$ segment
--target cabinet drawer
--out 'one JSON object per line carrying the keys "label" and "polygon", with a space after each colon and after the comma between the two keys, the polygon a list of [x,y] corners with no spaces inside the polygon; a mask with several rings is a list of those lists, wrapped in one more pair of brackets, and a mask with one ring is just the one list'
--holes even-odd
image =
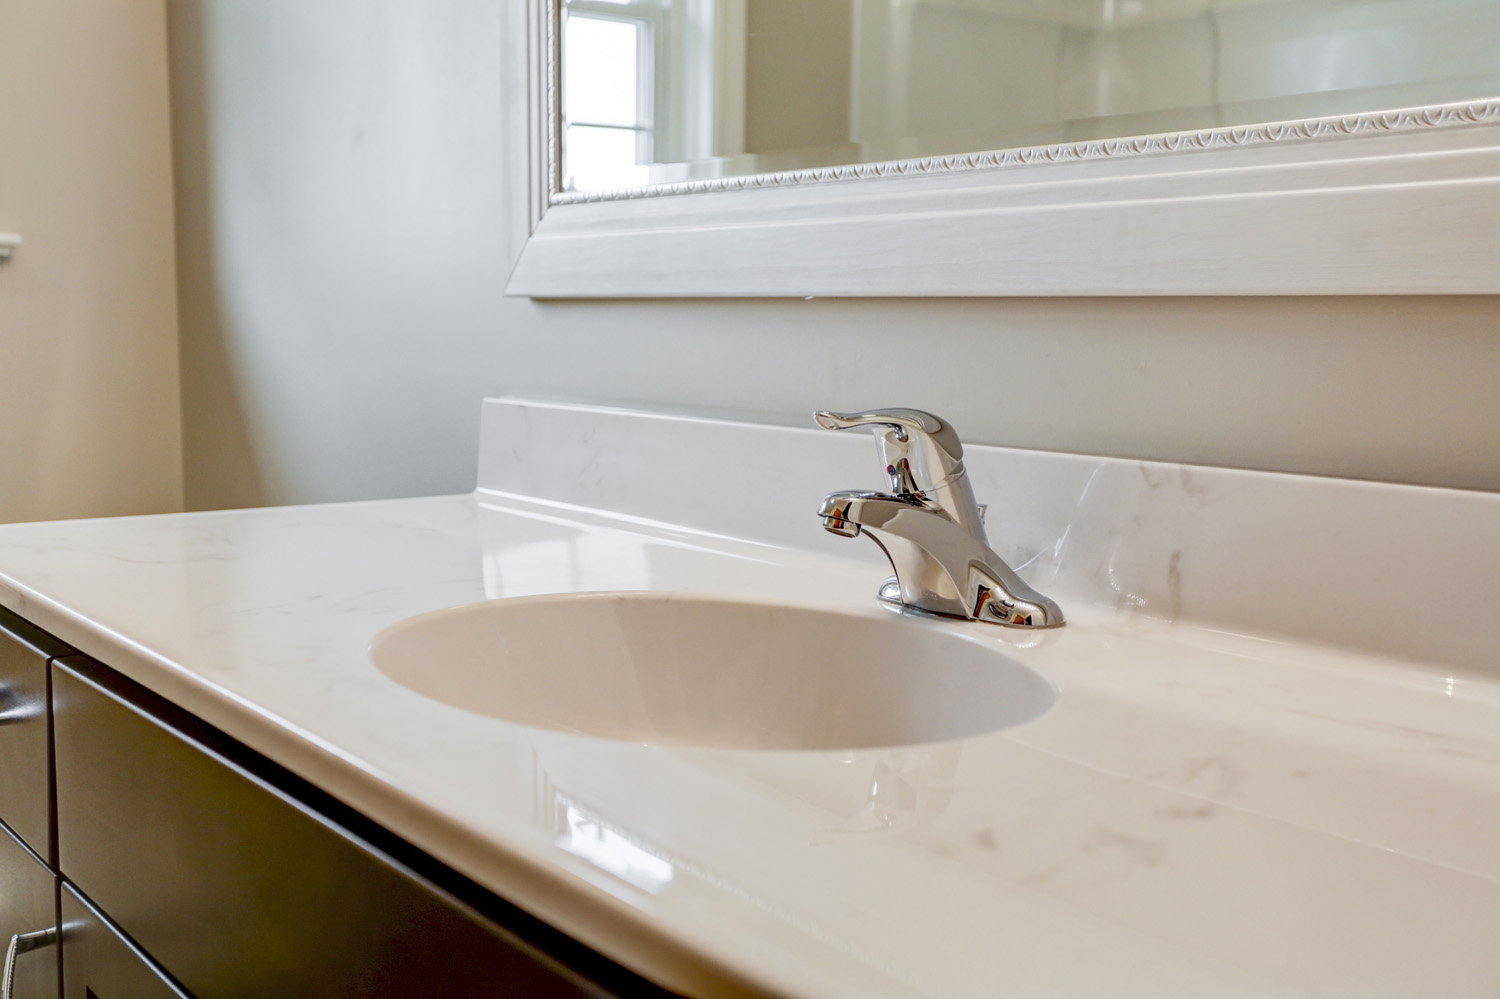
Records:
{"label": "cabinet drawer", "polygon": [[64,999],[190,999],[141,952],[68,885],[61,889],[61,921],[64,931],[61,948],[63,993]]}
{"label": "cabinet drawer", "polygon": [[296,995],[381,997],[600,996],[611,994],[569,956],[543,950],[508,921],[504,927],[424,877],[365,835],[348,831],[359,818],[288,773],[111,671],[81,657],[52,664],[60,872],[191,993],[223,999]]}
{"label": "cabinet drawer", "polygon": [[7,957],[13,937],[18,937],[12,979],[14,999],[58,999],[58,960],[55,931],[57,924],[55,875],[4,828],[0,828],[0,962]]}
{"label": "cabinet drawer", "polygon": [[54,656],[65,655],[73,651],[5,609],[0,607],[0,818],[37,853],[50,860],[52,855],[49,827],[49,779],[47,713],[47,660]]}

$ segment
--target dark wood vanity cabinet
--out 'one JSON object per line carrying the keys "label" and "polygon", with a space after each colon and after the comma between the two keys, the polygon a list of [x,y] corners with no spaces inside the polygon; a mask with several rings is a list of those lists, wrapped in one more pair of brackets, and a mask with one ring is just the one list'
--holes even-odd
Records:
{"label": "dark wood vanity cabinet", "polygon": [[72,650],[12,613],[0,607],[0,819],[42,859],[52,861],[50,817],[48,707],[48,659],[67,654]]}
{"label": "dark wood vanity cabinet", "polygon": [[48,693],[48,659],[71,650],[8,611],[0,608],[0,963],[0,976],[10,975],[13,999],[56,999],[58,988],[56,873],[52,865]]}
{"label": "dark wood vanity cabinet", "polygon": [[0,960],[6,963],[0,974],[11,976],[13,999],[56,999],[58,992],[57,916],[56,904],[57,878],[41,858],[36,856],[7,828],[0,826]]}
{"label": "dark wood vanity cabinet", "polygon": [[63,999],[192,999],[161,970],[152,959],[129,940],[71,886],[63,883],[60,894],[60,919],[66,930],[66,946],[61,949],[64,988]]}
{"label": "dark wood vanity cabinet", "polygon": [[13,720],[0,726],[0,809],[13,809],[24,827],[43,836],[40,844],[0,828],[0,948],[14,935],[55,930],[47,940],[28,935],[28,951],[17,959],[14,999],[284,999],[290,997],[397,999],[667,996],[665,991],[510,905],[291,773],[109,668],[60,645],[4,612],[0,639],[27,650],[19,659],[6,651],[0,680]]}

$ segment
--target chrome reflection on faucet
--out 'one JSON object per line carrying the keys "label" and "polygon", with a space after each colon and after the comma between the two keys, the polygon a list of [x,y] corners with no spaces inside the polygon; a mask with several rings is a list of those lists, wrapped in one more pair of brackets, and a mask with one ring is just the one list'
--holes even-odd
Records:
{"label": "chrome reflection on faucet", "polygon": [[891,482],[890,492],[844,491],[829,493],[818,510],[827,531],[850,539],[866,533],[886,554],[897,574],[879,589],[881,599],[938,614],[1017,627],[1038,628],[1055,627],[1066,623],[1059,606],[1027,585],[989,546],[981,515],[962,461],[962,443],[950,423],[932,414],[914,409],[892,409],[850,414],[821,411],[814,414],[818,426],[835,431],[865,426],[873,429]]}

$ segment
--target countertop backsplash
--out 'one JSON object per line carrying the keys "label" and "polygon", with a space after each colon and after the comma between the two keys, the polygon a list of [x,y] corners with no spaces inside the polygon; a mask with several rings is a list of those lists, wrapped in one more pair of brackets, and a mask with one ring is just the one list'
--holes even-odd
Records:
{"label": "countertop backsplash", "polygon": [[[1322,643],[1500,678],[1500,576],[1493,564],[1500,547],[1500,494],[965,444],[964,459],[979,502],[987,505],[986,526],[992,546],[1032,584],[1061,602],[1071,617],[1081,605],[1154,624],[1188,621],[1229,631]],[[515,497],[686,527],[778,546],[814,550],[886,564],[873,545],[823,534],[815,512],[823,495],[839,488],[884,488],[887,482],[870,435],[804,429],[562,404],[492,398],[484,406],[478,495]]]}

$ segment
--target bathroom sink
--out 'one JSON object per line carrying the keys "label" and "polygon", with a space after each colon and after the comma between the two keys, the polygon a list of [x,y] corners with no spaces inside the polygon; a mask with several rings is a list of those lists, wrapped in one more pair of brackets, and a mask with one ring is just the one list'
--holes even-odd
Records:
{"label": "bathroom sink", "polygon": [[489,601],[411,618],[378,634],[370,650],[383,674],[417,693],[471,712],[529,726],[637,743],[768,750],[852,749],[934,742],[994,732],[1036,718],[1054,704],[1056,693],[1044,678],[959,624],[892,614],[875,616],[671,593],[622,592],[539,596]]}

